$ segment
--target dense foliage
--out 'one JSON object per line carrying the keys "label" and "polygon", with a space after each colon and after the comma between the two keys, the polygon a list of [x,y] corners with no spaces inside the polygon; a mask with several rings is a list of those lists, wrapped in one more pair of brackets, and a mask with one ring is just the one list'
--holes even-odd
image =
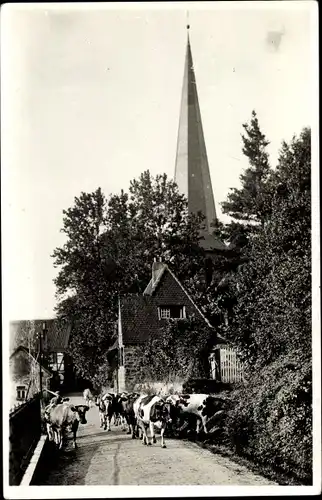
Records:
{"label": "dense foliage", "polygon": [[153,179],[148,172],[144,172],[139,179],[131,182],[128,193],[122,192],[106,200],[100,189],[90,194],[83,193],[75,200],[74,207],[64,211],[62,232],[66,235],[66,243],[60,248],[55,249],[53,255],[55,266],[59,268],[56,283],[58,303],[57,312],[60,318],[69,318],[73,323],[73,332],[69,348],[77,371],[81,375],[96,383],[105,383],[110,374],[110,364],[107,353],[115,334],[115,322],[117,318],[118,295],[129,292],[142,293],[150,278],[152,262],[156,258],[160,258],[176,269],[176,274],[187,287],[202,287],[204,280],[203,268],[204,254],[198,244],[200,228],[203,222],[203,216],[188,215],[186,199],[178,191],[177,185],[162,174]]}
{"label": "dense foliage", "polygon": [[283,143],[278,164],[270,177],[270,195],[271,214],[262,227],[249,235],[248,252],[248,262],[242,265],[230,280],[230,294],[234,297],[233,311],[229,324],[224,333],[238,346],[244,357],[250,365],[257,368],[266,365],[282,354],[299,348],[310,357],[311,351],[311,234],[310,217],[311,213],[310,192],[310,131],[306,128],[299,138],[294,138],[290,145]]}
{"label": "dense foliage", "polygon": [[226,420],[226,433],[234,450],[239,454],[245,455],[258,463],[272,466],[276,469],[296,478],[301,482],[309,484],[312,480],[312,369],[310,360],[303,358],[302,353],[293,351],[284,356],[280,356],[277,360],[253,375],[246,386],[231,394],[231,409]]}
{"label": "dense foliage", "polygon": [[185,320],[168,320],[157,337],[152,338],[138,350],[138,366],[141,371],[140,382],[155,380],[166,383],[172,380],[180,379],[185,381],[189,378],[208,377],[209,371],[208,355],[210,346],[214,339],[215,331],[207,325],[203,319],[198,319],[193,317]]}
{"label": "dense foliage", "polygon": [[[242,178],[242,187],[229,196],[224,208],[235,219],[221,230],[227,234],[238,233],[243,226],[239,222],[245,220],[242,252],[246,260],[227,276],[219,290],[214,303],[225,308],[230,321],[222,327],[222,333],[238,348],[246,365],[247,385],[234,393],[226,431],[236,451],[261,463],[272,465],[306,483],[310,482],[312,471],[312,444],[311,291],[311,136],[310,129],[305,129],[288,144],[283,141],[276,169],[269,169],[265,154],[256,156],[258,163],[253,161],[253,152],[264,148],[267,143],[258,129],[254,113],[251,124],[254,130],[250,137],[257,143],[244,150],[250,161],[250,168]],[[259,172],[258,191],[254,190],[254,206],[249,201],[251,171]],[[253,225],[248,224],[249,219],[253,221]]]}

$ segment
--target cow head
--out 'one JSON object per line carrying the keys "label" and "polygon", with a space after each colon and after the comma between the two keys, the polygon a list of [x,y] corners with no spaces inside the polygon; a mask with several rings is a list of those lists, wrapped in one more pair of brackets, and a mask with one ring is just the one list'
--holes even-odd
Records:
{"label": "cow head", "polygon": [[187,407],[189,405],[191,397],[190,394],[184,394],[179,396],[178,404],[182,406],[183,407]]}
{"label": "cow head", "polygon": [[131,392],[133,393],[128,394],[128,399],[132,401],[135,401],[140,395],[140,394],[136,392]]}
{"label": "cow head", "polygon": [[76,406],[75,407],[76,411],[78,414],[79,419],[80,423],[85,424],[87,423],[86,417],[86,413],[89,409],[90,408],[86,405],[78,405]]}
{"label": "cow head", "polygon": [[171,423],[172,421],[172,405],[168,402],[162,400],[157,402],[153,405],[151,409],[150,418],[152,422],[163,421],[161,422]]}

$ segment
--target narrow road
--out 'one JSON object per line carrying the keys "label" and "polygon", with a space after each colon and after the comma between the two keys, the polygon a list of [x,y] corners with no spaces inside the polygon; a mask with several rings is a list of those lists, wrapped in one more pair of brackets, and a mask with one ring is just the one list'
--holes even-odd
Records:
{"label": "narrow road", "polygon": [[[74,450],[70,441],[66,447],[52,463],[50,473],[38,484],[45,485],[231,485],[255,486],[266,485],[274,485],[275,483],[253,473],[246,468],[236,464],[227,458],[215,455],[193,443],[174,439],[166,439],[167,449],[161,449],[159,436],[157,434],[157,444],[152,446],[144,446],[140,440],[134,440],[118,427],[113,426],[110,432],[100,429],[98,411],[96,407],[92,407],[87,414],[87,425],[80,425],[77,441],[79,447]],[[80,396],[73,396],[69,399],[75,404],[84,404]]]}

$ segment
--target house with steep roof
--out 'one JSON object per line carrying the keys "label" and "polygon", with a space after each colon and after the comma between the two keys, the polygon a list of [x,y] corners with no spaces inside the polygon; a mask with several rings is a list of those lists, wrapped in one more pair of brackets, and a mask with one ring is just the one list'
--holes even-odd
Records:
{"label": "house with steep roof", "polygon": [[[211,325],[167,264],[160,262],[154,262],[152,266],[152,277],[142,295],[130,295],[120,298],[119,305],[118,330],[118,351],[119,357],[115,383],[117,391],[131,390],[137,381],[137,346],[142,345],[152,337],[156,337],[168,319],[184,319],[194,316],[203,320],[212,329]],[[225,340],[217,335],[215,339],[222,344],[226,344]],[[217,373],[213,370],[209,377],[215,378]],[[216,358],[212,358],[213,365]]]}
{"label": "house with steep roof", "polygon": [[36,359],[40,349],[40,335],[41,339],[42,365],[52,374],[51,387],[55,390],[63,387],[69,388],[74,383],[74,376],[71,357],[67,353],[68,344],[71,332],[71,324],[55,319],[48,319],[44,320],[39,319],[35,320],[28,320],[14,321],[10,322],[10,351],[13,352],[17,347],[22,346],[26,348]]}
{"label": "house with steep roof", "polygon": [[18,346],[11,355],[9,360],[10,378],[10,401],[11,407],[18,404],[22,403],[31,398],[40,391],[40,370],[42,375],[42,385],[43,389],[50,389],[50,380],[53,376],[51,372],[43,366],[40,366],[39,362],[29,351],[25,346]]}

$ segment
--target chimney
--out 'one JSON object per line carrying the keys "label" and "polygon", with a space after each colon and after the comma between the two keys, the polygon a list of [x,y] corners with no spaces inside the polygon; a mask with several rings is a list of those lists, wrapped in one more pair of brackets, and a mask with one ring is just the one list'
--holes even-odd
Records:
{"label": "chimney", "polygon": [[158,262],[156,258],[154,258],[154,261],[152,265],[152,286],[153,286],[157,279],[164,265],[161,258],[160,257]]}

